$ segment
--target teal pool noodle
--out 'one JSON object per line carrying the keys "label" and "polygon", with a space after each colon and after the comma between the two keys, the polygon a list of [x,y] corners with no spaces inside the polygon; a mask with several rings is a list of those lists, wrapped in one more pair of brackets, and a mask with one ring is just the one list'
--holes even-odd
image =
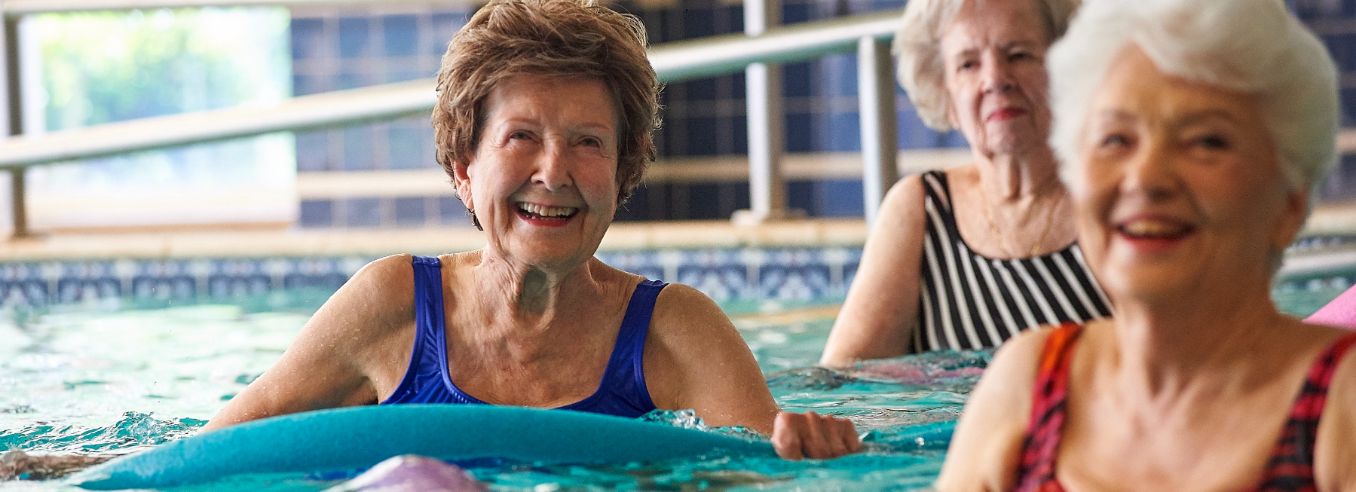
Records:
{"label": "teal pool noodle", "polygon": [[71,476],[67,483],[88,489],[164,488],[207,482],[243,473],[297,473],[363,469],[397,455],[414,454],[452,461],[482,458],[505,458],[516,461],[550,463],[621,463],[673,459],[719,453],[729,455],[776,455],[769,443],[617,417],[572,411],[484,405],[393,405],[352,407],[300,413],[258,420],[170,442],[140,453],[121,457]]}

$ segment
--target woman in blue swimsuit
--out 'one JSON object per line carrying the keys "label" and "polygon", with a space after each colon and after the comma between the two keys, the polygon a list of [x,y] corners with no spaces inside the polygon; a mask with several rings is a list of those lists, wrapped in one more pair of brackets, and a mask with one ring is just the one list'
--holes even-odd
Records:
{"label": "woman in blue swimsuit", "polygon": [[390,256],[365,266],[316,313],[281,360],[232,400],[206,426],[213,429],[253,419],[320,408],[383,403],[479,403],[567,409],[635,417],[654,409],[692,409],[711,426],[739,425],[770,434],[780,455],[790,458],[828,458],[856,450],[860,444],[850,421],[817,415],[779,413],[752,354],[723,312],[709,299],[691,287],[648,280],[601,263],[594,255],[618,208],[633,191],[656,152],[651,135],[658,123],[657,81],[646,55],[644,30],[637,20],[582,0],[493,1],[477,13],[451,42],[438,75],[438,102],[433,114],[437,157],[476,226],[486,232],[487,245],[481,250],[435,257]]}

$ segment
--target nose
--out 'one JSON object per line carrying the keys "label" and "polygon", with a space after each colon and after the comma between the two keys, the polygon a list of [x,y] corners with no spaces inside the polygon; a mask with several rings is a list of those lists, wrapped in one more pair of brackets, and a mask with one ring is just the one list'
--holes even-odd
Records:
{"label": "nose", "polygon": [[533,182],[542,186],[550,191],[556,191],[572,185],[572,179],[569,169],[569,162],[567,154],[568,145],[564,142],[557,140],[548,140],[537,160],[537,165],[532,178]]}
{"label": "nose", "polygon": [[993,56],[988,62],[983,64],[982,80],[984,93],[1006,92],[1012,90],[1015,86],[1011,71],[1011,66],[1002,56]]}
{"label": "nose", "polygon": [[1123,192],[1141,194],[1153,201],[1162,200],[1172,196],[1177,190],[1180,183],[1170,147],[1158,137],[1145,139],[1139,150],[1126,164],[1122,181]]}

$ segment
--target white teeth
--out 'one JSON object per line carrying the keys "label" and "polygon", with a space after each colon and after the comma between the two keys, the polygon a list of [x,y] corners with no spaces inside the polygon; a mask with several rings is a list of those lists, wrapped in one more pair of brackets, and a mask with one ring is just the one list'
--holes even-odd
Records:
{"label": "white teeth", "polygon": [[567,207],[552,207],[529,203],[518,203],[519,210],[531,214],[543,217],[568,217],[573,215],[578,209]]}
{"label": "white teeth", "polygon": [[1133,236],[1150,237],[1168,237],[1178,235],[1184,233],[1189,230],[1189,226],[1168,222],[1148,220],[1138,220],[1123,225],[1121,229],[1126,233]]}

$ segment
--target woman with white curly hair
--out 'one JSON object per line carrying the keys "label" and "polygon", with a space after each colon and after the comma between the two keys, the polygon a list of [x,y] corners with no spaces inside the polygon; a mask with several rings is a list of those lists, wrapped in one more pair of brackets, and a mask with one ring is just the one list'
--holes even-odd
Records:
{"label": "woman with white curly hair", "polygon": [[1079,238],[1091,266],[1117,307],[1116,318],[1023,333],[1002,348],[974,392],[956,432],[938,485],[941,490],[1356,490],[1356,452],[1356,357],[1342,357],[1356,341],[1351,333],[1307,323],[1281,314],[1270,299],[1270,284],[1284,252],[1306,221],[1312,188],[1333,162],[1337,118],[1336,69],[1322,45],[1276,0],[1104,0],[1088,3],[1050,55],[1055,123],[1052,142],[1064,166],[1062,174],[1074,197]]}
{"label": "woman with white curly hair", "polygon": [[821,364],[843,366],[861,359],[888,357],[912,352],[992,348],[1025,329],[1068,321],[1084,322],[1110,315],[1111,307],[1086,266],[1075,239],[1069,196],[1058,178],[1056,160],[1047,142],[1051,120],[1047,100],[1046,50],[1064,31],[1079,0],[910,0],[894,44],[899,60],[899,79],[925,124],[940,131],[959,129],[972,146],[969,164],[907,177],[890,189],[864,251],[860,268],[827,343]]}

